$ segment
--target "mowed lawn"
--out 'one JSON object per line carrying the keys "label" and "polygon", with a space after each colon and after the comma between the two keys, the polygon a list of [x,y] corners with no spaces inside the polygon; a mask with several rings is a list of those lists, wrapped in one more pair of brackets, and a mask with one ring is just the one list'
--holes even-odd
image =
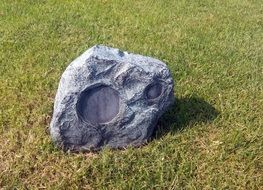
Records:
{"label": "mowed lawn", "polygon": [[[259,0],[149,0],[102,0],[84,1],[26,0],[2,0],[0,4],[0,189],[198,189],[263,189],[263,16],[263,3]],[[61,74],[70,62],[94,44],[102,44],[128,51],[158,58],[166,63],[171,71],[175,82],[175,90],[176,102],[161,119],[152,140],[146,145],[140,148],[128,148],[124,150],[114,150],[105,149],[97,153],[73,153],[60,151],[52,144],[49,133],[49,125],[52,115],[54,99]]]}

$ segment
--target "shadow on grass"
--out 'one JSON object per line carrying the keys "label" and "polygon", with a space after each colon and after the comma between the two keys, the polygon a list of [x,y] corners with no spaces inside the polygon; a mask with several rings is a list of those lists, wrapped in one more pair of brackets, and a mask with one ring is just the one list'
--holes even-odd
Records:
{"label": "shadow on grass", "polygon": [[198,97],[185,97],[187,98],[177,99],[176,98],[175,102],[166,113],[162,116],[158,122],[158,123],[153,135],[153,139],[158,139],[169,132],[174,133],[183,129],[191,126],[191,124],[195,123],[210,122],[216,118],[219,113],[215,108],[203,99]]}

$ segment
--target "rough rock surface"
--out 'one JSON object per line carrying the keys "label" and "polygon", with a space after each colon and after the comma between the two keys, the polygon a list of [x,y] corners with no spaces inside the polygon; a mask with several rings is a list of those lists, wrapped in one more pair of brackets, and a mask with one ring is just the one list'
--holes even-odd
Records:
{"label": "rough rock surface", "polygon": [[66,150],[84,151],[85,150],[98,150],[104,146],[108,146],[112,148],[121,148],[129,146],[137,146],[142,144],[149,139],[159,118],[168,107],[174,101],[173,88],[173,81],[170,73],[166,65],[162,62],[156,59],[148,57],[120,51],[120,50],[100,45],[92,47],[71,63],[64,72],[61,78],[55,99],[53,116],[50,127],[51,136],[56,145]]}

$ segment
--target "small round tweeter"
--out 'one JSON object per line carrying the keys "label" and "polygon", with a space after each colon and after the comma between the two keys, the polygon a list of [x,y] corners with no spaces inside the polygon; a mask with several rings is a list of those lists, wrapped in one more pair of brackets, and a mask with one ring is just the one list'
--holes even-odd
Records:
{"label": "small round tweeter", "polygon": [[80,118],[87,122],[94,123],[92,124],[97,124],[106,123],[112,120],[119,112],[119,93],[114,89],[108,86],[106,86],[102,85],[102,86],[95,87],[84,91],[85,92],[82,92],[79,98],[77,105],[77,112]]}
{"label": "small round tweeter", "polygon": [[157,84],[153,84],[147,87],[146,90],[146,94],[147,98],[151,100],[151,99],[155,99],[159,97],[162,93],[162,85],[159,83],[155,83]]}

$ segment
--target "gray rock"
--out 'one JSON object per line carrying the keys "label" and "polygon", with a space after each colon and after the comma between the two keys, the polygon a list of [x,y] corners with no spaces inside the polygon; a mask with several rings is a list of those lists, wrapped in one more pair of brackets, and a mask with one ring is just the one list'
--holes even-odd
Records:
{"label": "gray rock", "polygon": [[53,116],[50,127],[51,136],[56,145],[66,150],[82,151],[87,150],[97,150],[105,146],[113,148],[121,148],[129,146],[139,146],[149,139],[159,118],[174,100],[173,89],[173,81],[170,73],[166,65],[162,62],[156,59],[144,56],[133,54],[104,46],[94,46],[85,52],[71,63],[62,75],[55,99]]}

